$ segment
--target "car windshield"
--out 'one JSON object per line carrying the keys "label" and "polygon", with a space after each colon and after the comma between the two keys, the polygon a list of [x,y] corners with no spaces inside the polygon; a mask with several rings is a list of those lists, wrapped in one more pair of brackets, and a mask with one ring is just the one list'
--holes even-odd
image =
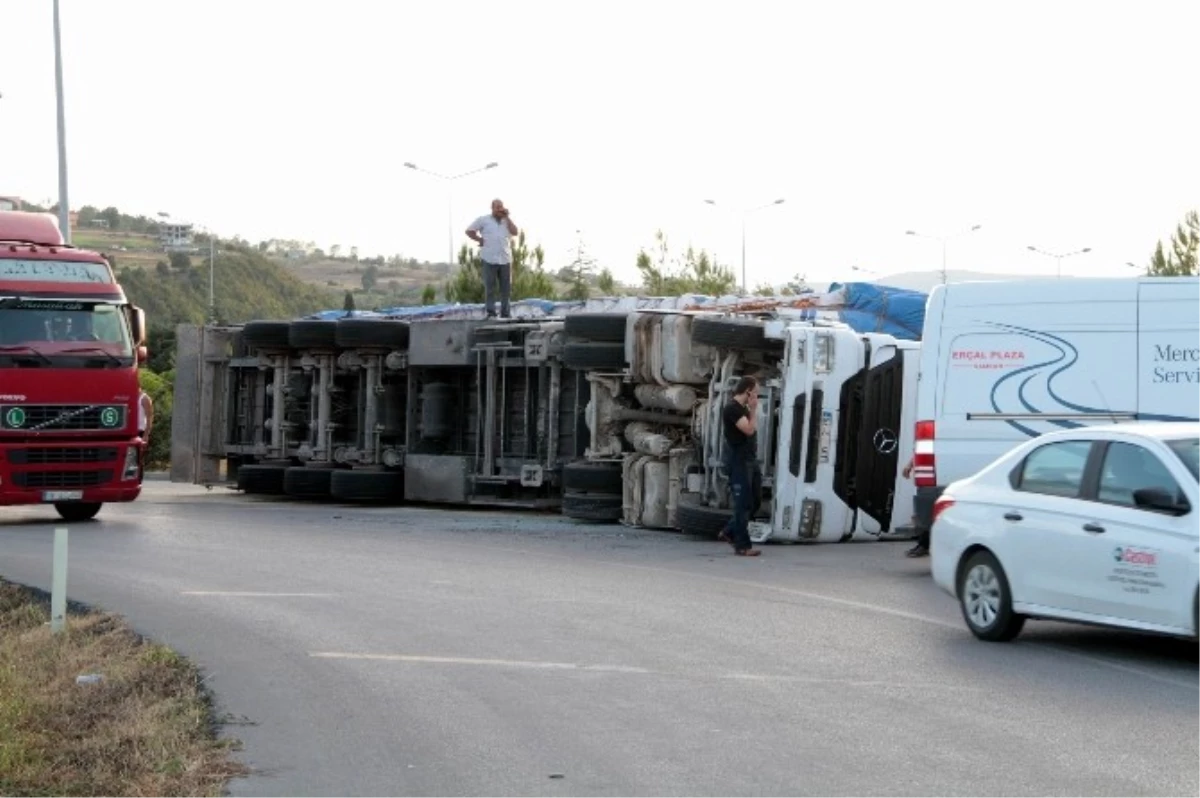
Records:
{"label": "car windshield", "polygon": [[47,301],[12,298],[0,301],[0,359],[35,356],[44,362],[59,357],[132,358],[133,352],[130,331],[121,306],[113,303],[72,301]]}
{"label": "car windshield", "polygon": [[1200,479],[1200,438],[1189,438],[1165,441],[1167,444],[1180,459],[1195,478]]}

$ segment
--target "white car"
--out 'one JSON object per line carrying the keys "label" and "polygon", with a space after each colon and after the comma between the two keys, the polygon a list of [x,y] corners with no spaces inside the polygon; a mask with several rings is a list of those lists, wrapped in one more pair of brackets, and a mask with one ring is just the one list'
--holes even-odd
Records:
{"label": "white car", "polygon": [[1084,428],[1045,434],[1016,447],[970,478],[952,483],[935,504],[931,540],[932,577],[938,586],[958,598],[966,624],[978,639],[1008,641],[1019,634],[1027,618],[1057,619],[1191,637],[1197,635],[1197,598],[1200,591],[1200,476],[1200,424],[1190,423],[1144,423]]}

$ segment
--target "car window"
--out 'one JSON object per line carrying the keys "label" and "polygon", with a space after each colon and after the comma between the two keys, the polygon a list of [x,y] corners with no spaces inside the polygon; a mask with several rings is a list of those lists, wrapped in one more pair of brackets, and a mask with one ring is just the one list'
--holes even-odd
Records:
{"label": "car window", "polygon": [[1133,495],[1134,491],[1145,488],[1160,488],[1172,496],[1180,496],[1180,487],[1168,469],[1154,453],[1141,446],[1127,443],[1112,442],[1105,454],[1100,476],[1098,497],[1101,501],[1131,507],[1135,506]]}
{"label": "car window", "polygon": [[1015,486],[1019,491],[1066,497],[1076,497],[1080,495],[1085,467],[1092,445],[1091,441],[1065,441],[1045,444],[1027,455],[1022,465],[1020,477]]}
{"label": "car window", "polygon": [[1167,444],[1186,466],[1194,478],[1200,479],[1200,438],[1169,440]]}

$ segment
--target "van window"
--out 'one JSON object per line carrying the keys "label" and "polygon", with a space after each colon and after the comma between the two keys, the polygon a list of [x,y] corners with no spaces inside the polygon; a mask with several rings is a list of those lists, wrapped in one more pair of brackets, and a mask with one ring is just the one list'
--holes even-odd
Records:
{"label": "van window", "polygon": [[1034,450],[1024,459],[1014,486],[1018,491],[1074,498],[1080,495],[1085,467],[1092,445],[1092,441],[1066,441],[1046,444]]}
{"label": "van window", "polygon": [[1105,454],[1099,484],[1098,497],[1100,501],[1129,507],[1136,507],[1133,496],[1134,491],[1145,488],[1159,488],[1174,496],[1180,495],[1179,485],[1164,464],[1153,453],[1141,446],[1113,441]]}
{"label": "van window", "polygon": [[1194,478],[1200,479],[1200,438],[1191,438],[1166,441],[1168,445],[1184,464]]}

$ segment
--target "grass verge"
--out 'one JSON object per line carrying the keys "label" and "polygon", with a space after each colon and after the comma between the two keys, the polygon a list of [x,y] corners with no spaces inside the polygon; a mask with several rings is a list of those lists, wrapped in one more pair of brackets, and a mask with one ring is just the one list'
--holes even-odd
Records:
{"label": "grass verge", "polygon": [[[195,667],[166,647],[141,639],[114,614],[82,610],[69,612],[64,634],[50,634],[48,598],[0,579],[0,795],[214,796],[223,794],[228,780],[247,771],[230,757],[236,743],[217,739],[212,704]],[[103,674],[102,682],[77,685],[77,675]]]}

